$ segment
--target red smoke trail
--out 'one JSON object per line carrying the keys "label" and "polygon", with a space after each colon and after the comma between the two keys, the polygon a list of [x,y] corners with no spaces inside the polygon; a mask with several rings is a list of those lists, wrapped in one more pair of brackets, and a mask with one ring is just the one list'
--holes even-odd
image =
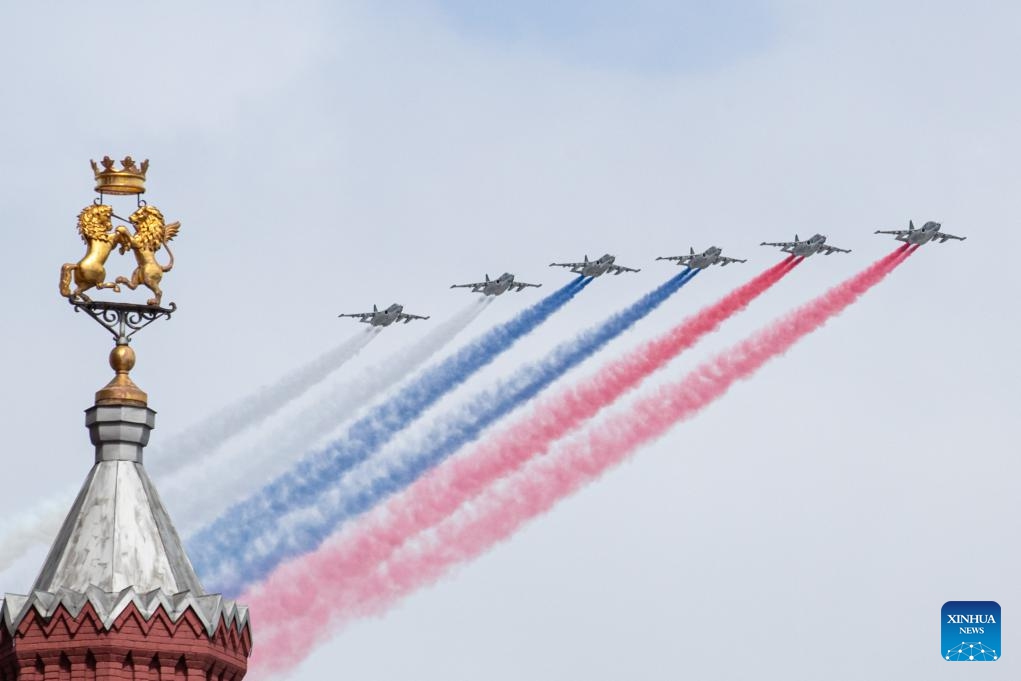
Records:
{"label": "red smoke trail", "polygon": [[515,426],[507,429],[497,439],[489,439],[474,452],[449,463],[421,480],[393,502],[387,510],[367,518],[358,525],[356,530],[342,535],[343,548],[335,542],[331,554],[347,580],[370,573],[409,538],[438,523],[494,481],[509,474],[595,414],[719,326],[725,320],[745,307],[791,271],[802,259],[792,256],[763,272],[716,303],[704,309],[660,338],[646,344],[606,367],[586,382],[542,402]]}
{"label": "red smoke trail", "polygon": [[[276,670],[300,660],[328,631],[331,624],[384,609],[400,597],[438,578],[451,568],[480,554],[522,525],[632,453],[637,447],[661,436],[673,423],[691,416],[724,393],[736,381],[749,376],[762,365],[837,314],[886,276],[910,252],[905,245],[859,274],[782,319],[725,354],[699,367],[681,382],[662,387],[627,411],[593,428],[584,439],[568,444],[555,456],[539,460],[527,470],[489,491],[429,535],[404,546],[378,571],[379,560],[408,538],[412,529],[430,526],[422,521],[446,516],[445,493],[459,499],[479,486],[471,479],[452,489],[432,488],[433,497],[420,497],[412,492],[414,504],[401,497],[371,517],[371,530],[346,533],[317,552],[282,567],[259,590],[245,597],[260,620],[260,645],[255,669]],[[464,467],[471,456],[449,462],[466,472],[478,467]],[[783,272],[794,266],[786,261],[769,271]],[[638,365],[634,356],[612,366]],[[535,432],[552,432],[556,427],[546,423]],[[646,346],[665,348],[666,337]],[[299,613],[292,610],[295,601],[306,604]],[[534,441],[523,448],[533,452]],[[433,481],[436,475],[419,482]]]}
{"label": "red smoke trail", "polygon": [[383,517],[375,516],[361,523],[342,540],[347,548],[336,546],[332,552],[336,557],[343,551],[348,576],[369,573],[410,538],[440,522],[494,482],[510,474],[620,397],[745,307],[791,271],[801,260],[792,256],[763,272],[716,303],[708,307],[656,340],[647,343],[598,371],[586,381],[543,400],[500,434],[490,437],[465,454],[426,475],[389,503]]}

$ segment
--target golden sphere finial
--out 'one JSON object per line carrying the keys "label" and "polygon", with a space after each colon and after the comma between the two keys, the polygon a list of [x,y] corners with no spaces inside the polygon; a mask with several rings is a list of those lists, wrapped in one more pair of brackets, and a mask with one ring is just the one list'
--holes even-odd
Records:
{"label": "golden sphere finial", "polygon": [[141,406],[147,406],[147,395],[131,379],[129,375],[130,370],[134,367],[136,359],[133,349],[125,343],[118,343],[111,352],[109,358],[110,365],[116,373],[113,379],[103,388],[96,393],[96,404],[129,404]]}
{"label": "golden sphere finial", "polygon": [[136,356],[130,345],[122,344],[118,344],[112,350],[109,357],[109,362],[112,369],[119,374],[127,374],[135,366]]}

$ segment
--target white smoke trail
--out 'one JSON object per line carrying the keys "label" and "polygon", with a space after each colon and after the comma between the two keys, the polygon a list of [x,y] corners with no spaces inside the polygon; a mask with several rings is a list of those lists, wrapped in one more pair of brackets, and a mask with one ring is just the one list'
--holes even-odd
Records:
{"label": "white smoke trail", "polygon": [[272,384],[264,387],[215,413],[171,439],[163,446],[146,449],[146,466],[154,476],[161,477],[173,474],[191,464],[204,461],[212,451],[234,436],[271,415],[321,382],[331,373],[353,358],[372,340],[378,335],[380,328],[368,328]]}
{"label": "white smoke trail", "polygon": [[287,423],[262,440],[259,445],[220,456],[201,465],[185,469],[161,484],[161,496],[182,500],[195,498],[197,490],[201,495],[201,503],[192,504],[184,503],[175,509],[175,524],[183,534],[188,534],[229,507],[234,502],[246,496],[268,479],[280,473],[353,414],[411,374],[434,354],[446,345],[487,307],[493,298],[481,297],[464,308],[412,346],[400,350],[394,357],[366,370],[350,381],[343,381]]}
{"label": "white smoke trail", "polygon": [[[358,354],[379,332],[379,328],[370,328],[359,333],[272,384],[262,388],[219,411],[171,439],[166,445],[147,449],[145,456],[146,465],[156,476],[165,476],[184,471],[193,465],[207,463],[211,453],[226,441],[269,416],[319,383],[334,371]],[[69,489],[63,494],[46,498],[33,507],[6,520],[0,527],[0,571],[4,570],[34,545],[51,543],[56,535],[77,489]],[[195,480],[193,473],[181,476],[188,480]]]}
{"label": "white smoke trail", "polygon": [[67,488],[64,495],[54,495],[36,504],[33,508],[21,512],[5,521],[0,528],[0,571],[6,570],[27,551],[36,545],[52,543],[69,508],[77,490]]}

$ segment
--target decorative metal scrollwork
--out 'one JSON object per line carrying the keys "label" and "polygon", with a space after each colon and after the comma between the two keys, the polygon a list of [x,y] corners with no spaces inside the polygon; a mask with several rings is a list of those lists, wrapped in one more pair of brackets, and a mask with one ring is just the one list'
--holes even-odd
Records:
{"label": "decorative metal scrollwork", "polygon": [[176,304],[172,303],[166,308],[155,306],[116,302],[96,301],[85,302],[73,299],[69,299],[76,312],[83,311],[105,328],[110,331],[118,345],[125,345],[129,343],[132,336],[139,331],[158,319],[163,318],[169,319],[177,309]]}

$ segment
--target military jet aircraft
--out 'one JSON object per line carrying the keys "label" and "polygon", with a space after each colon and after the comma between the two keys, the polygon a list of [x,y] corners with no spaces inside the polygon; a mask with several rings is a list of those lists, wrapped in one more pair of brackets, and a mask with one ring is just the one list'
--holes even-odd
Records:
{"label": "military jet aircraft", "polygon": [[589,277],[597,277],[607,272],[611,272],[615,275],[619,275],[623,272],[638,272],[641,270],[626,267],[614,264],[615,260],[615,256],[609,254],[605,254],[597,260],[591,262],[586,255],[583,262],[563,263],[550,263],[551,267],[556,266],[569,268],[573,273]]}
{"label": "military jet aircraft", "polygon": [[829,255],[835,252],[850,253],[850,249],[844,249],[832,246],[826,245],[826,237],[820,234],[816,234],[806,241],[801,241],[796,234],[794,242],[764,242],[760,245],[779,247],[782,251],[798,257],[808,257],[816,253],[821,252]]}
{"label": "military jet aircraft", "polygon": [[470,288],[473,293],[482,293],[487,296],[498,296],[512,289],[518,292],[527,287],[541,287],[541,284],[534,284],[516,281],[513,274],[509,273],[504,273],[495,280],[491,280],[487,273],[485,276],[485,281],[473,283],[457,285],[451,285],[451,288]]}
{"label": "military jet aircraft", "polygon": [[690,254],[686,255],[662,257],[657,257],[656,260],[670,260],[677,261],[677,265],[685,265],[694,269],[704,269],[715,264],[725,266],[732,262],[745,263],[747,260],[727,257],[722,255],[722,250],[716,246],[712,246],[701,253],[695,253],[694,249],[690,247]]}
{"label": "military jet aircraft", "polygon": [[951,239],[964,241],[967,238],[945,233],[940,231],[941,227],[941,223],[930,221],[926,222],[921,229],[916,229],[913,224],[909,219],[909,228],[906,230],[876,230],[875,234],[885,234],[894,235],[895,239],[908,244],[921,245],[933,240],[938,240],[941,244]]}
{"label": "military jet aircraft", "polygon": [[369,324],[373,326],[384,327],[388,326],[396,322],[402,322],[406,324],[415,319],[429,319],[429,316],[422,316],[403,313],[403,306],[399,304],[395,303],[384,310],[378,310],[377,306],[373,304],[373,311],[362,313],[347,313],[338,315],[338,317],[350,317],[357,318],[360,322]]}

